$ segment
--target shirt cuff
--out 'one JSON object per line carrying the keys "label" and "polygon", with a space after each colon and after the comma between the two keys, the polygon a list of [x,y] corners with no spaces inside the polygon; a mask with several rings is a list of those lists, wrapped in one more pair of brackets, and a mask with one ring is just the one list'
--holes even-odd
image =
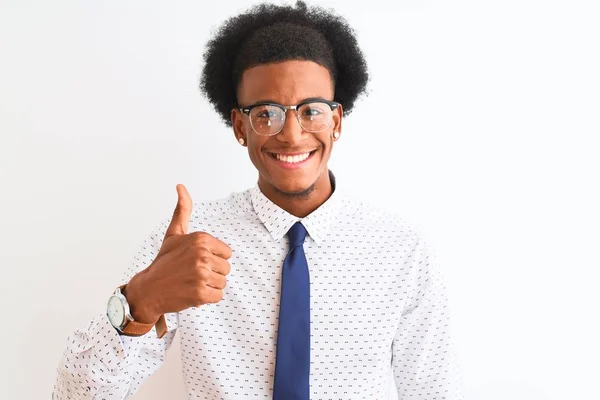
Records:
{"label": "shirt cuff", "polygon": [[106,349],[106,355],[110,357],[109,353],[110,353],[121,361],[124,361],[129,364],[129,363],[137,358],[144,340],[143,337],[130,337],[122,335],[111,324],[106,313],[102,313],[102,315],[95,319],[89,329],[90,337],[95,338],[98,345],[100,345],[102,341],[109,344]]}

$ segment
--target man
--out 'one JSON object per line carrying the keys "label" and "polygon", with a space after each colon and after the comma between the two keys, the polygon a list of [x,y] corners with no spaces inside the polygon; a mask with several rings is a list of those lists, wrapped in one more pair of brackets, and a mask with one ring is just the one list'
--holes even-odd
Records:
{"label": "man", "polygon": [[189,398],[216,399],[386,399],[389,386],[389,374],[393,372],[400,399],[462,399],[460,380],[450,338],[444,286],[429,247],[415,229],[400,219],[344,196],[327,165],[335,142],[341,138],[343,116],[352,110],[355,100],[364,90],[369,76],[352,30],[341,17],[299,2],[294,6],[261,5],[227,21],[207,46],[201,88],[227,125],[231,126],[239,145],[245,146],[258,173],[257,186],[214,202],[194,204],[183,184],[177,186],[178,201],[174,214],[150,234],[118,290],[109,299],[107,312],[71,336],[60,365],[54,393],[54,399],[122,399],[136,392],[143,380],[159,368],[177,330],[180,334],[183,372]]}

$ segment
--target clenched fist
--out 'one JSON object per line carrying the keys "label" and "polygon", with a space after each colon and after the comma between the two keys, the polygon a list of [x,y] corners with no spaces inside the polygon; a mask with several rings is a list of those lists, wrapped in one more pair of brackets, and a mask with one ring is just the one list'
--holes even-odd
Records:
{"label": "clenched fist", "polygon": [[192,200],[185,186],[177,184],[178,202],[156,259],[144,270],[134,276],[125,288],[124,294],[130,305],[132,317],[140,323],[154,323],[165,313],[178,312],[191,307],[198,307],[204,304],[219,302],[223,297],[223,290],[226,286],[226,276],[230,271],[230,265],[227,260],[231,257],[231,250],[228,245],[205,232],[188,232],[192,209]]}

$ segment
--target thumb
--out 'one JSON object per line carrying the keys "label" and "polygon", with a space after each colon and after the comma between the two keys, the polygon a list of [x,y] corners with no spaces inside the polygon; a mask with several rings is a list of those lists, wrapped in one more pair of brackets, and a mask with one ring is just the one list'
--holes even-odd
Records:
{"label": "thumb", "polygon": [[192,200],[186,188],[183,184],[178,184],[176,187],[178,195],[178,201],[170,224],[165,233],[165,239],[171,236],[188,234],[189,223],[192,211]]}

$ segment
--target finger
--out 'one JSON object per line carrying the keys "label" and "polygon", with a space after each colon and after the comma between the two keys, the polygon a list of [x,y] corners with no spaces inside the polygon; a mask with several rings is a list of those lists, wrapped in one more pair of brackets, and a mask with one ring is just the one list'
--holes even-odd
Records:
{"label": "finger", "polygon": [[203,298],[203,302],[204,300],[205,304],[212,303],[216,303],[223,299],[223,292],[221,289],[217,289],[207,286],[205,286],[205,292]]}
{"label": "finger", "polygon": [[199,247],[205,249],[209,250],[211,254],[216,255],[224,259],[229,259],[232,254],[232,250],[227,244],[206,232],[198,231],[190,234],[189,236],[189,240],[196,243]]}
{"label": "finger", "polygon": [[178,201],[170,224],[166,231],[165,238],[175,235],[183,235],[188,233],[189,229],[189,223],[192,211],[192,200],[186,188],[183,184],[178,184],[176,188],[178,195]]}
{"label": "finger", "polygon": [[209,236],[206,242],[206,247],[211,253],[220,257],[226,260],[232,256],[232,250],[227,244],[222,241],[211,236]]}
{"label": "finger", "polygon": [[206,285],[212,288],[219,289],[223,289],[225,288],[227,284],[227,280],[225,276],[218,273],[212,272],[208,280],[206,281]]}
{"label": "finger", "polygon": [[221,256],[214,255],[211,261],[211,267],[212,271],[223,276],[225,276],[229,274],[231,267],[229,262],[225,259],[220,257]]}
{"label": "finger", "polygon": [[230,258],[232,254],[231,248],[225,243],[206,232],[200,231],[196,231],[188,235],[187,238],[194,246],[201,250],[207,250],[213,255],[226,259]]}

